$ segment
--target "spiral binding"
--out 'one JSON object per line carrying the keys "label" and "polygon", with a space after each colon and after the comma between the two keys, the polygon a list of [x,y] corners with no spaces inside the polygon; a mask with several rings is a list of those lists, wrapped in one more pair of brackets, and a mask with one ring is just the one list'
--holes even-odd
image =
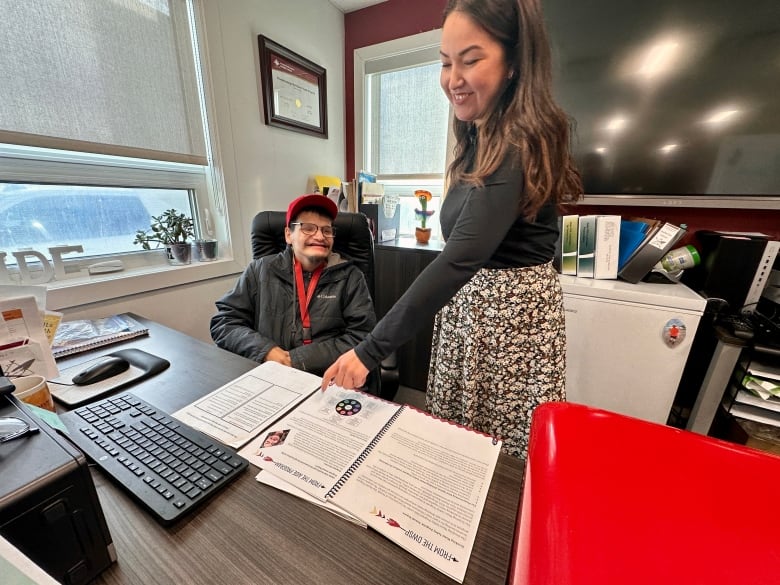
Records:
{"label": "spiral binding", "polygon": [[109,334],[81,342],[70,345],[52,349],[52,353],[55,359],[66,356],[83,352],[100,347],[127,340],[149,334],[149,329],[145,328]]}
{"label": "spiral binding", "polygon": [[325,494],[325,498],[333,498],[336,494],[356,470],[362,463],[378,442],[406,408],[406,405],[399,408],[380,430],[374,438],[360,454],[349,468],[344,473],[338,481],[336,481],[329,491]]}

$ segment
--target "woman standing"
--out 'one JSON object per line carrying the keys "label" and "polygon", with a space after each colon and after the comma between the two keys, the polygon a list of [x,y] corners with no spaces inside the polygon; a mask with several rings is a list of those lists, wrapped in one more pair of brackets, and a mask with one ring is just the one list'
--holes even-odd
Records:
{"label": "woman standing", "polygon": [[450,188],[441,209],[440,220],[446,244],[439,256],[427,267],[364,341],[338,359],[324,374],[323,389],[331,381],[346,388],[360,386],[368,371],[412,336],[419,325],[436,315],[427,397],[429,412],[503,439],[505,453],[526,456],[530,418],[535,407],[543,402],[565,399],[565,335],[561,285],[552,264],[558,232],[558,205],[578,198],[583,186],[569,154],[569,125],[567,117],[553,100],[550,49],[539,0],[451,0],[445,9],[441,46],[441,85],[454,109],[455,157],[448,170]]}

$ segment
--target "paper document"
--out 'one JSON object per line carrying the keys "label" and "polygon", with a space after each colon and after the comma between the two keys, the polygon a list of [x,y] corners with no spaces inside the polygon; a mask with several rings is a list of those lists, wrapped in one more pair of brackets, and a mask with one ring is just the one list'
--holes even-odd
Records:
{"label": "paper document", "polygon": [[0,299],[0,366],[7,377],[13,378],[37,374],[49,379],[58,376],[58,370],[47,337],[41,312],[34,296]]}
{"label": "paper document", "polygon": [[374,448],[369,451],[350,474],[332,493],[332,502],[364,520],[370,527],[435,568],[462,583],[466,572],[487,495],[499,454],[501,442],[489,437],[405,406],[400,414]]}
{"label": "paper document", "polygon": [[756,395],[765,400],[769,400],[773,397],[780,397],[780,382],[767,380],[748,375],[745,375],[742,380],[742,385]]}
{"label": "paper document", "polygon": [[175,418],[197,429],[234,448],[240,448],[275,420],[287,412],[320,387],[321,379],[314,375],[273,362],[266,362],[173,414]]}
{"label": "paper document", "polygon": [[748,373],[753,376],[776,381],[780,384],[780,366],[773,365],[764,363],[757,360],[753,360],[748,369]]}
{"label": "paper document", "polygon": [[276,476],[264,471],[257,473],[256,480],[259,482],[304,500],[308,502],[323,508],[333,514],[365,528],[368,527],[366,523],[342,509],[328,501],[323,501],[309,494]]}
{"label": "paper document", "polygon": [[[402,406],[363,393],[334,386],[309,398],[295,410],[268,429],[269,433],[263,433],[239,452],[248,461],[269,472],[278,475],[295,486],[324,501],[326,495]],[[270,444],[274,433],[285,439]]]}
{"label": "paper document", "polygon": [[238,453],[263,469],[260,478],[271,473],[313,497],[322,505],[326,502],[336,505],[408,551],[459,582],[463,581],[501,446],[501,441],[409,407],[391,403],[361,392],[332,387],[323,393],[316,392],[288,415],[277,421]]}

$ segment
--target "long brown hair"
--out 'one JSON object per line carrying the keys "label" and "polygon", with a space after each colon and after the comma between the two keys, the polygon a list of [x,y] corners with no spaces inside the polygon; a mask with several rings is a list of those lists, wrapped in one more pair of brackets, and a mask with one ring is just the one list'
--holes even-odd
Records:
{"label": "long brown hair", "polygon": [[[516,166],[521,166],[525,174],[525,195],[522,208],[524,217],[532,218],[550,198],[558,205],[576,201],[583,192],[581,177],[572,160],[569,148],[570,123],[566,114],[556,103],[552,94],[552,61],[549,41],[539,0],[449,0],[444,12],[444,21],[454,10],[465,14],[503,46],[508,68],[514,74],[481,125],[454,119],[453,124],[456,142],[454,159],[447,171],[449,183],[467,182],[479,185],[496,170],[509,155]],[[475,137],[477,142],[477,153],[471,170],[468,153],[470,141]]]}

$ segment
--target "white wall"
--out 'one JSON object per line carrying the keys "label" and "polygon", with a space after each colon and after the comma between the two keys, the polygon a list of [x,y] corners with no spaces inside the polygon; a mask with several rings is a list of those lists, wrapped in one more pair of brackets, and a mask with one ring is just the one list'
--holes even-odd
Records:
{"label": "white wall", "polygon": [[[236,258],[249,259],[249,223],[258,210],[284,209],[293,197],[305,193],[309,177],[314,174],[344,176],[344,15],[326,0],[202,0],[206,46],[214,102],[216,135],[228,199],[228,214]],[[328,140],[265,125],[263,121],[262,99],[258,62],[258,34],[262,34],[292,51],[325,68],[327,81]],[[210,340],[208,324],[214,310],[214,301],[232,286],[237,275],[232,275],[92,304],[60,308],[68,318],[97,317],[119,312],[131,311],[204,340]]]}

